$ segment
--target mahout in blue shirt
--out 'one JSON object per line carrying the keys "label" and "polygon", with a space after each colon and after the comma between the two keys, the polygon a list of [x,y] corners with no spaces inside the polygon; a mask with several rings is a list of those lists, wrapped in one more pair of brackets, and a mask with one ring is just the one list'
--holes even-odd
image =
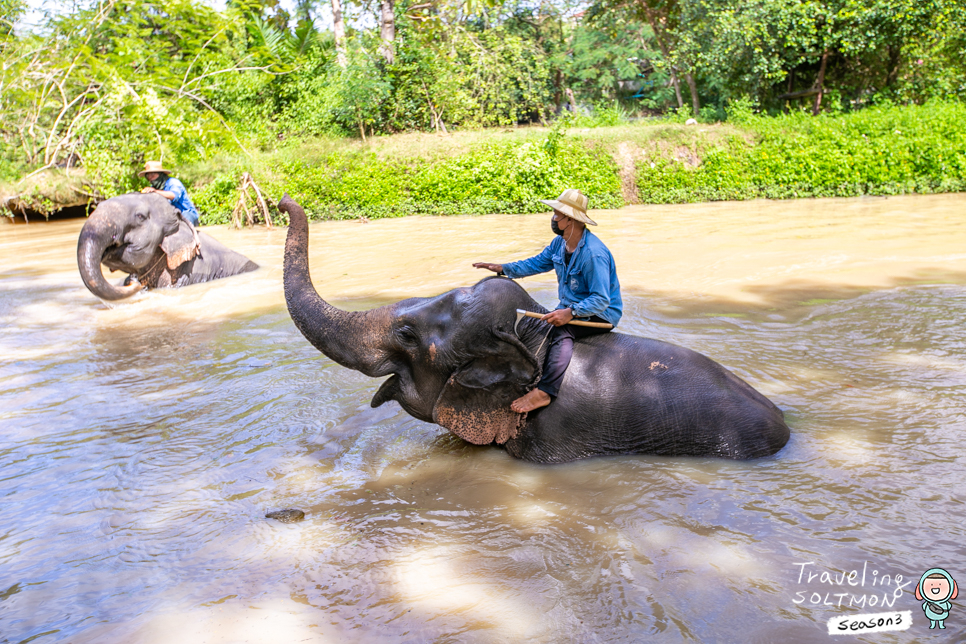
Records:
{"label": "mahout in blue shirt", "polygon": [[585,229],[582,237],[570,259],[569,266],[565,261],[565,239],[561,236],[556,236],[541,253],[529,259],[503,264],[503,271],[509,278],[520,278],[555,270],[558,284],[559,309],[570,308],[575,318],[598,316],[616,327],[622,315],[622,301],[615,262],[609,250],[599,238],[590,231]]}
{"label": "mahout in blue shirt", "polygon": [[164,185],[163,190],[174,194],[176,196],[170,201],[174,207],[181,211],[185,218],[192,223],[193,226],[198,227],[200,223],[200,215],[190,198],[183,183],[172,177],[168,177]]}

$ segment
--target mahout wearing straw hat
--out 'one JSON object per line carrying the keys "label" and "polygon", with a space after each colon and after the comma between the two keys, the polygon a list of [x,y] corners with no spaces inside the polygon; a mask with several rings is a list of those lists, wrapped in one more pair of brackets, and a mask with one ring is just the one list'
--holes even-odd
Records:
{"label": "mahout wearing straw hat", "polygon": [[159,161],[146,161],[144,170],[143,170],[138,173],[138,177],[142,177],[149,173],[165,174],[170,175],[172,171],[163,167],[163,163]]}
{"label": "mahout wearing straw hat", "polygon": [[587,215],[587,210],[589,202],[588,198],[578,190],[574,189],[567,189],[555,200],[539,200],[544,204],[548,205],[554,210],[568,217],[585,224],[594,225],[598,224]]}

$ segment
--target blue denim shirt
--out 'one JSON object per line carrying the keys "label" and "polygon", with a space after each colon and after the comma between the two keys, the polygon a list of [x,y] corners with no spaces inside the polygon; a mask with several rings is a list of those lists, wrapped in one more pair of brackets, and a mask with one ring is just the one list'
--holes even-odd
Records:
{"label": "blue denim shirt", "polygon": [[177,179],[169,177],[164,184],[164,191],[172,192],[175,196],[171,203],[174,207],[181,211],[185,218],[192,223],[195,227],[199,226],[200,220],[200,216],[196,208],[189,197],[183,184]]}
{"label": "blue denim shirt", "polygon": [[622,299],[613,256],[604,244],[590,230],[585,230],[582,238],[572,256],[569,267],[564,264],[565,243],[562,236],[558,236],[539,254],[529,259],[503,264],[503,271],[509,278],[520,278],[555,270],[558,282],[559,309],[570,307],[575,318],[596,315],[608,321],[616,327],[622,315]]}

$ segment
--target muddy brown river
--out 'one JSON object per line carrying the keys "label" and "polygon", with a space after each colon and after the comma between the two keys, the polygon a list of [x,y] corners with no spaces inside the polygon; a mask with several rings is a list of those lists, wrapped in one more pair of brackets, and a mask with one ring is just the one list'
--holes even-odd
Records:
{"label": "muddy brown river", "polygon": [[[932,630],[913,591],[926,569],[941,567],[966,586],[966,215],[966,194],[636,207],[591,213],[616,259],[626,304],[620,331],[666,340],[705,353],[741,376],[783,408],[793,436],[775,457],[746,462],[639,456],[598,458],[547,467],[514,460],[499,448],[471,446],[402,412],[396,403],[369,408],[379,382],[334,364],[304,341],[284,308],[281,268],[285,230],[208,228],[209,233],[262,265],[256,272],[198,286],[143,294],[110,308],[83,287],[74,254],[82,220],[0,224],[0,643],[471,642],[960,642],[966,640],[966,594],[953,602],[945,630]],[[433,295],[484,277],[470,263],[528,258],[550,240],[549,215],[429,217],[312,224],[311,267],[319,293],[341,307],[359,309],[411,296]],[[898,615],[907,631],[829,636],[829,620],[881,613]],[[553,307],[556,283],[547,274],[520,281],[539,302]],[[301,508],[306,519],[291,525],[265,518],[267,511]]]}

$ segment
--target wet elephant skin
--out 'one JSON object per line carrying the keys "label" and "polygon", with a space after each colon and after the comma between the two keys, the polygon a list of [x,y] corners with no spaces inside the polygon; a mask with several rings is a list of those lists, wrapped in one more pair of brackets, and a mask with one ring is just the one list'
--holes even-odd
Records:
{"label": "wet elephant skin", "polygon": [[316,348],[338,363],[373,377],[389,376],[372,399],[374,408],[393,399],[415,418],[436,423],[473,444],[502,444],[512,456],[533,462],[556,463],[609,454],[651,454],[673,456],[707,456],[742,459],[770,456],[784,447],[790,435],[781,410],[744,381],[706,356],[670,343],[613,332],[580,340],[558,396],[550,406],[521,416],[509,410],[510,401],[537,385],[543,355],[537,355],[548,326],[526,317],[515,334],[516,309],[544,311],[516,282],[495,276],[432,298],[412,298],[368,311],[348,312],[329,305],[315,291],[307,266],[308,226],[304,211],[288,197],[278,206],[290,216],[291,224],[286,243],[284,274],[286,301],[295,325]]}

